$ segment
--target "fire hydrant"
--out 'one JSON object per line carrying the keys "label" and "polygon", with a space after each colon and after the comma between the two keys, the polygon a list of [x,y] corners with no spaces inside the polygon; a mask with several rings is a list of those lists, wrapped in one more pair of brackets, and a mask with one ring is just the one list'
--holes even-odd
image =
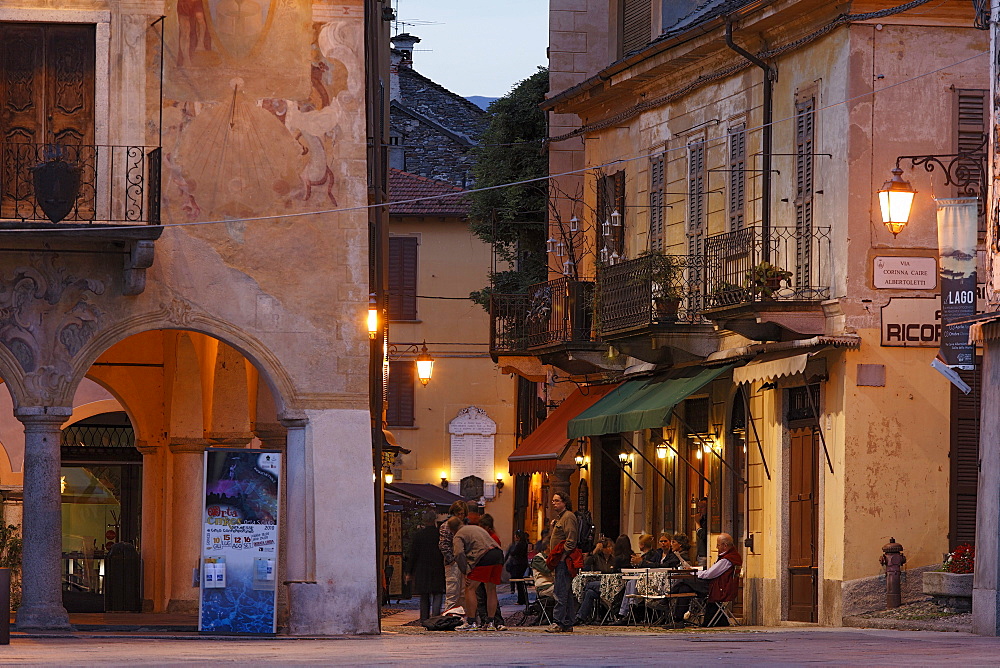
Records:
{"label": "fire hydrant", "polygon": [[907,558],[902,554],[903,546],[895,541],[894,537],[890,537],[890,542],[882,547],[883,554],[879,563],[885,567],[886,577],[886,600],[887,609],[899,607],[901,603],[901,569]]}

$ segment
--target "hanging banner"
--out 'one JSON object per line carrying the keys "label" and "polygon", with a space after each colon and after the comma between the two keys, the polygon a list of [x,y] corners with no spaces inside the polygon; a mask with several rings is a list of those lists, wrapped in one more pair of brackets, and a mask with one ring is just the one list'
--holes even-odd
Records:
{"label": "hanging banner", "polygon": [[939,269],[941,292],[941,343],[938,356],[945,365],[960,369],[974,369],[974,346],[968,342],[969,326],[947,327],[948,323],[974,315],[976,311],[976,254],[978,199],[973,198],[936,199],[939,251]]}
{"label": "hanging banner", "polygon": [[281,458],[279,451],[213,449],[205,452],[205,480],[204,493],[199,630],[208,633],[271,634],[276,633],[276,608]]}

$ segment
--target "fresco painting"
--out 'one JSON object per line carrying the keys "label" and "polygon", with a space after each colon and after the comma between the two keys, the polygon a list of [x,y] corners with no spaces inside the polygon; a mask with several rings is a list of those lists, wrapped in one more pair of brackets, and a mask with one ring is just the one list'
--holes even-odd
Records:
{"label": "fresco painting", "polygon": [[[318,210],[336,207],[353,198],[342,192],[347,159],[355,157],[342,155],[339,139],[362,136],[364,94],[361,62],[364,55],[354,46],[357,23],[352,17],[311,24],[300,19],[310,16],[310,5],[303,0],[168,0],[168,17],[174,21],[166,27],[167,70],[164,121],[170,141],[164,141],[165,169],[180,217],[187,220],[242,217],[262,214],[261,201],[271,201],[275,212]],[[301,57],[293,66],[285,61],[285,50]],[[218,75],[219,69],[231,75],[225,82]],[[275,43],[280,41],[282,54],[275,53]]]}

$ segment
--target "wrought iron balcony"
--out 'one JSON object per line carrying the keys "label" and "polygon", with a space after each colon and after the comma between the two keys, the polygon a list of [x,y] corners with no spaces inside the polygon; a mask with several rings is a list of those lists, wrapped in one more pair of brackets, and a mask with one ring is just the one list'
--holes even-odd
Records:
{"label": "wrought iron balcony", "polygon": [[530,286],[526,294],[495,294],[490,298],[491,332],[490,346],[492,354],[530,354],[539,350],[562,344],[576,342],[592,343],[592,307],[593,283],[564,278]]}
{"label": "wrought iron balcony", "polygon": [[804,231],[794,227],[771,227],[766,240],[760,227],[751,226],[728,233],[712,236],[705,240],[707,310],[722,309],[749,304],[772,305],[776,302],[818,302],[830,298],[831,272],[831,236],[829,227],[813,227]]}
{"label": "wrought iron balcony", "polygon": [[23,143],[0,143],[0,220],[27,222],[130,225],[158,225],[160,220],[161,147],[136,146],[74,145]]}
{"label": "wrought iron balcony", "polygon": [[678,255],[650,254],[602,268],[598,274],[599,329],[603,337],[647,328],[653,325],[666,325],[678,323],[706,323],[699,312],[704,308],[703,287],[704,282],[703,257],[693,255]]}

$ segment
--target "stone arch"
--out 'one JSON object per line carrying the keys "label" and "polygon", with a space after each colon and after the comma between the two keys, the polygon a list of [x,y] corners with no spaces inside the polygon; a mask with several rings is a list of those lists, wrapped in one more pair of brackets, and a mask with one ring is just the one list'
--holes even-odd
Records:
{"label": "stone arch", "polygon": [[[276,355],[259,340],[231,323],[204,314],[191,311],[185,306],[142,315],[124,320],[98,333],[82,347],[73,362],[73,375],[66,386],[75,388],[101,354],[116,344],[132,336],[153,330],[170,330],[191,331],[204,334],[230,346],[243,355],[257,370],[272,391],[279,413],[287,413],[298,408],[294,404],[295,391],[291,378]],[[24,397],[23,385],[19,388],[12,387],[12,394],[17,388]],[[0,372],[4,369],[0,358]],[[0,354],[5,350],[0,345]]]}

